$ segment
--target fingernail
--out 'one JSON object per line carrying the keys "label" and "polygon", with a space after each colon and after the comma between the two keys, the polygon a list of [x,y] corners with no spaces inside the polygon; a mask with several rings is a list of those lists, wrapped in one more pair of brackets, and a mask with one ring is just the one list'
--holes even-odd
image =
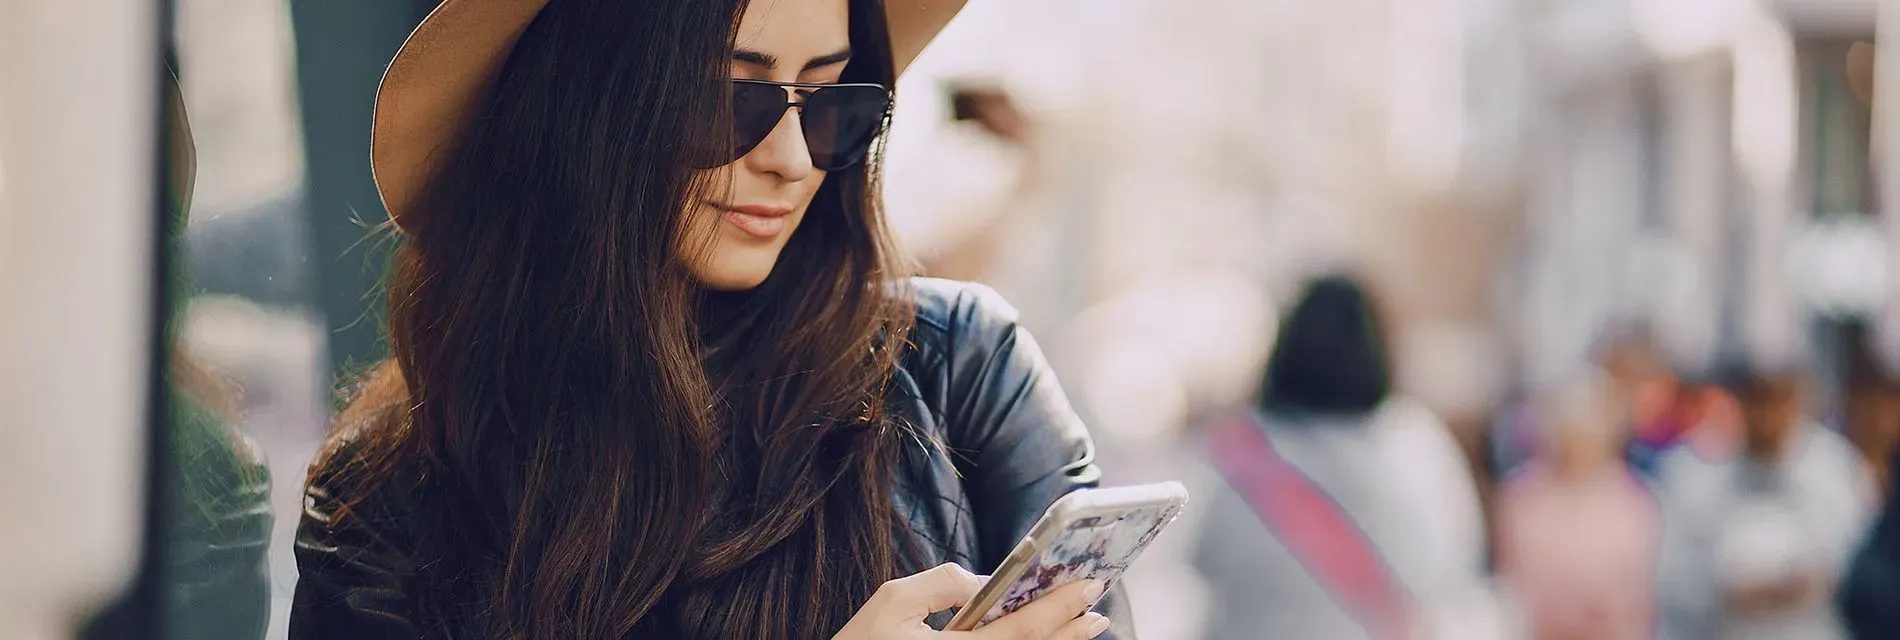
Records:
{"label": "fingernail", "polygon": [[1085,590],[1085,597],[1092,603],[1101,597],[1105,590],[1105,585],[1100,581],[1094,580],[1090,580]]}
{"label": "fingernail", "polygon": [[1108,618],[1098,613],[1091,612],[1084,617],[1089,618],[1088,631],[1090,638],[1094,637],[1107,630],[1111,623]]}

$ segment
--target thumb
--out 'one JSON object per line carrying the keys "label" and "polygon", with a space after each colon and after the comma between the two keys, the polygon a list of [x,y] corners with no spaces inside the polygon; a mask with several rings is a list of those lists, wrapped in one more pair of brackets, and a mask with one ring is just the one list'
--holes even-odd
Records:
{"label": "thumb", "polygon": [[953,563],[946,563],[925,571],[890,581],[880,587],[872,600],[883,599],[893,612],[920,619],[933,613],[963,604],[978,592],[986,580]]}

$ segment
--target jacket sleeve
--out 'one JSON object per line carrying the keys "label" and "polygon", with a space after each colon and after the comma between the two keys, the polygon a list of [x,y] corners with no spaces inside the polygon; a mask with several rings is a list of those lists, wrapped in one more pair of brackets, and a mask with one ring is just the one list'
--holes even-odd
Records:
{"label": "jacket sleeve", "polygon": [[178,486],[169,492],[167,611],[173,638],[264,638],[270,614],[270,587],[267,564],[272,522],[269,472],[260,449],[249,438],[227,429],[222,420],[181,394],[175,396],[172,422],[175,468],[192,472],[177,474]]}
{"label": "jacket sleeve", "polygon": [[[1097,486],[1100,476],[1089,434],[1068,401],[1036,342],[1018,323],[1016,311],[991,290],[980,285],[966,285],[956,298],[948,329],[952,342],[948,357],[950,392],[945,413],[951,428],[951,446],[964,456],[964,480],[971,499],[978,537],[978,563],[985,572],[998,566],[1049,505],[1069,491]],[[1135,634],[1124,590],[1117,584],[1095,609],[1112,619],[1113,627],[1098,638],[1131,640]]]}
{"label": "jacket sleeve", "polygon": [[331,493],[332,478],[320,468],[313,472],[304,495],[304,510],[297,528],[294,553],[300,573],[293,600],[289,624],[290,640],[323,640],[332,638],[414,640],[423,636],[411,619],[412,612],[407,590],[411,561],[394,540],[394,522],[386,505],[360,500],[345,504],[348,497]]}

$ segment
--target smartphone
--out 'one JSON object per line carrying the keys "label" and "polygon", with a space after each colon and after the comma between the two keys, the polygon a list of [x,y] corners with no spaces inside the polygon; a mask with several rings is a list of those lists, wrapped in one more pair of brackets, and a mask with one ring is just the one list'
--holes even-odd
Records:
{"label": "smartphone", "polygon": [[1187,502],[1189,493],[1179,481],[1143,485],[1075,491],[1062,497],[1049,508],[993,574],[988,582],[951,620],[944,630],[970,631],[1018,609],[1060,587],[1079,580],[1094,579],[1110,587],[1166,526],[1176,519]]}

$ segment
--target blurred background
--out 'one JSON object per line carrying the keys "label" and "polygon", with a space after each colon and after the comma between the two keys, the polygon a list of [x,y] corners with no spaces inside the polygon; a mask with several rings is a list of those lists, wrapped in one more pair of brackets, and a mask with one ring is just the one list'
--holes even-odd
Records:
{"label": "blurred background", "polygon": [[[974,0],[902,78],[887,154],[886,213],[928,274],[989,283],[1020,309],[1095,435],[1108,485],[1182,478],[1196,501],[1127,577],[1143,639],[1378,637],[1327,568],[1342,555],[1378,558],[1417,638],[1889,638],[1900,632],[1857,617],[1856,593],[1900,597],[1881,542],[1900,408],[1900,217],[1882,213],[1882,195],[1899,189],[1900,93],[1900,46],[1900,6],[1876,0]],[[43,551],[61,542],[23,524],[69,507],[6,488],[45,486],[55,469],[29,463],[67,420],[110,420],[57,409],[59,387],[101,363],[158,361],[157,413],[173,445],[141,475],[134,446],[93,465],[117,475],[74,491],[150,491],[160,504],[245,495],[208,512],[160,508],[147,514],[166,546],[130,533],[84,541],[106,550],[74,592],[105,595],[129,575],[145,576],[171,637],[282,637],[296,571],[289,552],[304,472],[348,375],[383,357],[378,283],[392,242],[366,163],[372,100],[383,67],[432,0],[177,0],[104,19],[56,1],[8,0],[0,25],[0,280],[96,273],[100,301],[155,295],[150,307],[25,310],[44,289],[0,286],[0,405],[24,407],[1,436],[0,507],[23,515],[0,530],[25,586],[63,569]],[[1248,466],[1285,466],[1310,480],[1360,535],[1346,551],[1312,552],[1280,536],[1280,518],[1324,518],[1233,481]],[[196,172],[152,187],[136,177],[155,160],[133,153],[119,185],[30,161],[54,148],[110,154],[111,130],[176,151],[186,141]],[[73,242],[82,219],[44,212],[70,203],[173,248],[157,279],[138,251],[75,272],[68,261],[112,248]],[[155,49],[173,75],[189,128],[160,134],[96,122],[137,122]],[[123,322],[121,348],[59,363],[39,344],[91,335],[53,315],[63,311]],[[95,603],[38,595],[16,628],[54,638]],[[129,99],[107,113],[51,106],[111,82]],[[1249,459],[1224,446],[1237,419],[1260,426],[1271,444]],[[123,207],[154,187],[172,222],[150,231]],[[122,497],[101,501],[88,523],[130,531]],[[93,637],[112,637],[111,610],[89,622]],[[140,352],[139,327],[157,323],[156,347]],[[84,437],[138,442],[134,432],[107,429]],[[109,22],[125,37],[74,39]],[[123,380],[134,413],[146,397]]]}

